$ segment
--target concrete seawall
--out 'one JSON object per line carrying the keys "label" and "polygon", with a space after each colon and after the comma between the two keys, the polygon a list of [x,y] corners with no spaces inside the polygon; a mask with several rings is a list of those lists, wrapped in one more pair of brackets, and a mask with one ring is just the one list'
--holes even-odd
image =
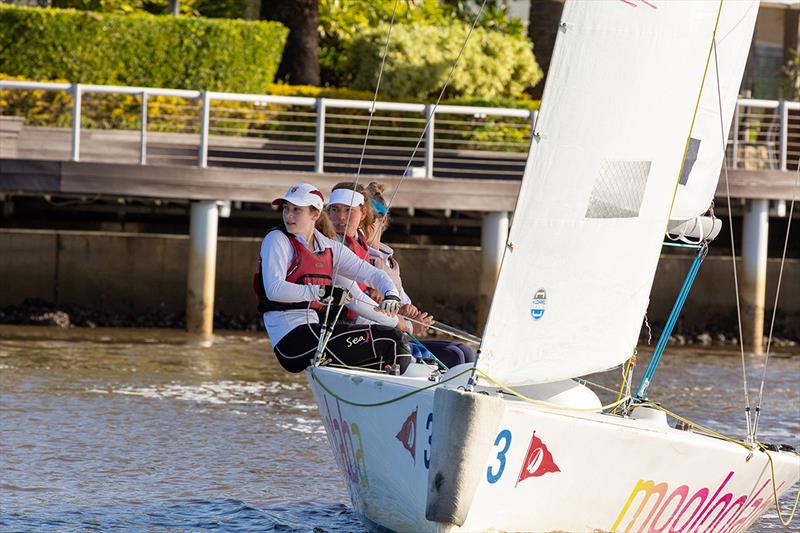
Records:
{"label": "concrete seawall", "polygon": [[[180,313],[185,310],[188,242],[188,236],[91,232],[19,230],[0,229],[0,307],[15,305],[34,297],[58,304],[71,304],[109,311],[134,313],[157,310]],[[467,327],[474,327],[481,256],[478,247],[456,247],[396,245],[396,252],[401,265],[405,289],[420,307],[447,321]],[[735,294],[730,257],[712,255],[706,259],[682,314],[682,320],[691,330],[704,329],[735,331]],[[216,281],[216,309],[229,314],[255,314],[251,284],[261,239],[221,237],[218,241]],[[652,324],[664,322],[691,262],[690,256],[663,256],[657,273],[648,316]],[[794,259],[786,262],[779,312],[779,324],[795,338],[800,330],[800,260]],[[767,316],[771,317],[780,260],[771,259],[768,267]]]}

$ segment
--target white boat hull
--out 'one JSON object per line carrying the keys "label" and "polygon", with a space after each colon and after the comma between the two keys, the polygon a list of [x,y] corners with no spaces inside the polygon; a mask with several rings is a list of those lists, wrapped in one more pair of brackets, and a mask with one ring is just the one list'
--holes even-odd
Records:
{"label": "white boat hull", "polygon": [[[770,465],[766,452],[751,453],[739,444],[671,428],[662,422],[599,414],[546,409],[524,402],[509,399],[496,433],[484,435],[493,444],[465,522],[459,527],[425,520],[432,424],[447,423],[433,419],[434,388],[376,408],[354,406],[338,399],[362,403],[379,403],[432,384],[425,378],[408,378],[331,368],[317,368],[314,378],[309,379],[336,459],[348,485],[353,505],[370,529],[404,532],[465,531],[509,531],[730,532],[743,531],[774,503]],[[787,452],[770,452],[774,464],[776,489],[779,497],[800,478],[800,456]]]}

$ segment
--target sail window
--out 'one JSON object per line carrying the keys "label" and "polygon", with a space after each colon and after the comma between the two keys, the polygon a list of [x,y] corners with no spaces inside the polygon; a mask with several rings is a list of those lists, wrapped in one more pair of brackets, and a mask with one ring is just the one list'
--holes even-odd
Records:
{"label": "sail window", "polygon": [[604,160],[601,165],[599,175],[593,187],[584,218],[631,218],[638,217],[651,166],[651,161],[612,161]]}
{"label": "sail window", "polygon": [[700,139],[690,138],[688,149],[684,161],[679,181],[680,185],[687,185],[690,174],[694,164],[696,162],[700,145]]}

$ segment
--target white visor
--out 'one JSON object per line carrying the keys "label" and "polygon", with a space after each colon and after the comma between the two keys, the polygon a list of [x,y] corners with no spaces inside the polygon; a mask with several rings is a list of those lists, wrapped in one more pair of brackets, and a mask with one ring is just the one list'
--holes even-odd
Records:
{"label": "white visor", "polygon": [[365,199],[363,195],[356,191],[348,189],[337,189],[332,191],[328,204],[330,205],[337,204],[341,204],[353,207],[362,205],[365,203]]}

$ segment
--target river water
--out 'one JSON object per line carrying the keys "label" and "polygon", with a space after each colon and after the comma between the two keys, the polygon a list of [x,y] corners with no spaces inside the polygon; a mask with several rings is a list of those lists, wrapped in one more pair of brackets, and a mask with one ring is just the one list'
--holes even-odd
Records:
{"label": "river water", "polygon": [[[0,531],[293,531],[338,532],[363,531],[350,507],[346,488],[338,473],[304,375],[286,375],[275,362],[264,335],[222,334],[209,343],[170,330],[72,329],[0,326]],[[743,396],[741,360],[737,349],[669,349],[650,391],[651,397],[698,422],[739,438],[743,435]],[[770,360],[759,440],[800,446],[800,347]],[[760,359],[746,358],[751,389],[757,389],[763,367]],[[773,511],[760,520],[752,531],[783,531]],[[616,371],[593,379],[610,387],[619,376]],[[646,361],[639,361],[639,376]]]}

